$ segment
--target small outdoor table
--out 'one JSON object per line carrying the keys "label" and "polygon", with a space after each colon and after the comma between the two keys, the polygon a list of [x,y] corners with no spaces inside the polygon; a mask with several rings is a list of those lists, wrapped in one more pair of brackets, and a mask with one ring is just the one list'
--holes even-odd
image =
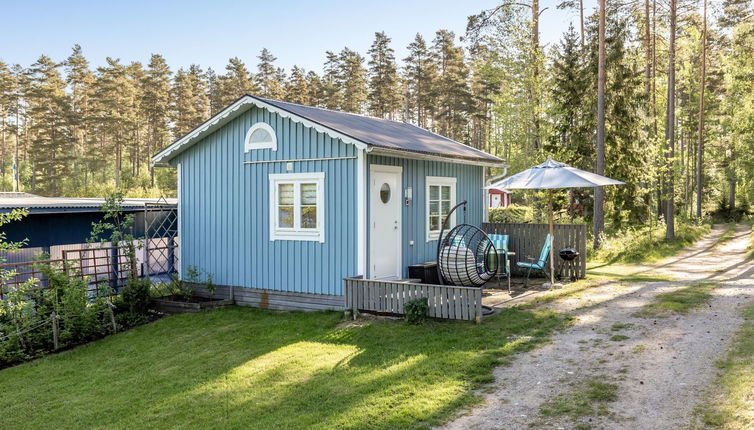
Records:
{"label": "small outdoor table", "polygon": [[[500,269],[502,265],[504,260],[502,256],[503,256],[504,250],[496,250],[498,266],[498,270],[496,275],[494,275],[498,278],[498,282],[500,285],[500,279],[502,275]],[[510,267],[505,267],[506,275],[508,279],[508,288],[509,294],[511,291],[511,284]],[[509,258],[516,255],[516,253],[511,251],[507,251],[507,255]]]}

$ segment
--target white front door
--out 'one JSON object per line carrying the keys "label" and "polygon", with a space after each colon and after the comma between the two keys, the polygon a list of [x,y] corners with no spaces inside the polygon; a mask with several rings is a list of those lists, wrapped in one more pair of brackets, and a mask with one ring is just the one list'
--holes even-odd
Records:
{"label": "white front door", "polygon": [[401,278],[402,272],[401,267],[402,219],[401,215],[402,203],[402,195],[401,166],[391,166],[371,165],[370,170],[371,185],[370,189],[370,278],[377,279]]}

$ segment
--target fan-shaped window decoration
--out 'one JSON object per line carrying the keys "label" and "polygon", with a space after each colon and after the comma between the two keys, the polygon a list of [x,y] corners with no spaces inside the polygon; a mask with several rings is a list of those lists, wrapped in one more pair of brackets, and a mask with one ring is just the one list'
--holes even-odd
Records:
{"label": "fan-shaped window decoration", "polygon": [[245,138],[245,152],[257,149],[271,149],[276,152],[277,146],[277,138],[274,129],[269,125],[263,122],[257,122],[248,131]]}

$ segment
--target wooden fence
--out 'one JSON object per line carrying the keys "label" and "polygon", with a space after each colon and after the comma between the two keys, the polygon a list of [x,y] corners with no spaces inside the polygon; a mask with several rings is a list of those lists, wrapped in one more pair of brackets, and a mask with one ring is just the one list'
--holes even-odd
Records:
{"label": "wooden fence", "polygon": [[418,298],[427,297],[429,306],[428,317],[448,319],[481,321],[482,313],[482,288],[448,286],[444,285],[417,284],[356,278],[345,278],[344,282],[345,296],[345,307],[355,312],[361,311],[382,313],[403,314],[403,306],[407,301]]}
{"label": "wooden fence", "polygon": [[132,270],[139,278],[143,275],[140,270],[141,264],[131,268],[125,247],[104,246],[76,249],[62,250],[62,258],[0,264],[0,272],[2,276],[0,280],[0,301],[4,298],[5,293],[18,286],[31,280],[35,281],[37,289],[49,289],[48,279],[41,270],[41,266],[52,266],[58,270],[62,270],[69,276],[86,280],[89,292],[98,295],[100,286],[104,284],[116,292],[127,280]]}
{"label": "wooden fence", "polygon": [[[509,251],[515,252],[515,256],[511,256],[511,271],[515,274],[523,274],[525,269],[517,269],[516,262],[528,262],[527,257],[539,258],[549,228],[548,224],[516,224],[494,223],[483,223],[482,229],[487,233],[509,234]],[[553,246],[556,275],[561,262],[558,251],[564,248],[575,248],[580,254],[573,271],[566,271],[564,268],[563,277],[585,278],[586,274],[586,226],[582,224],[554,224],[554,239]]]}

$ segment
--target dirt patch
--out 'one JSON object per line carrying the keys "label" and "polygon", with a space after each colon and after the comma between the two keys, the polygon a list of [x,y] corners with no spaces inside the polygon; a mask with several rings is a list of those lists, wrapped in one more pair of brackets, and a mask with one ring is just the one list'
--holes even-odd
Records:
{"label": "dirt patch", "polygon": [[[576,321],[571,328],[553,337],[552,342],[530,353],[521,355],[509,365],[494,370],[495,384],[485,392],[483,405],[443,427],[449,429],[550,428],[651,429],[673,429],[687,426],[700,396],[715,376],[714,362],[723,356],[737,327],[742,323],[740,314],[747,304],[754,302],[754,267],[746,254],[750,231],[747,226],[739,226],[730,240],[718,243],[725,229],[717,228],[689,249],[670,259],[642,269],[648,274],[664,273],[678,280],[670,282],[611,282],[541,305],[574,316]],[[695,285],[716,284],[715,288],[708,291],[710,298],[685,314],[671,314],[664,318],[642,318],[636,313],[656,300],[658,294],[672,292]],[[595,380],[616,385],[614,401],[592,406],[601,413],[569,414],[553,413],[552,403],[579,395],[578,387]]]}

